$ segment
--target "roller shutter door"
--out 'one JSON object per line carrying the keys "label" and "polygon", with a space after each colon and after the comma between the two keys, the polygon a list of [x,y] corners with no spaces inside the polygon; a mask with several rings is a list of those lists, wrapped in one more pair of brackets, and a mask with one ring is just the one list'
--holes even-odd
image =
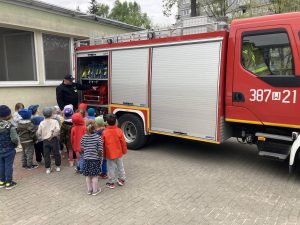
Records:
{"label": "roller shutter door", "polygon": [[179,134],[211,140],[217,140],[218,118],[218,107],[219,85],[222,41],[219,39],[209,42],[197,43],[175,46],[157,47],[153,48],[152,80],[151,93],[151,130],[163,132]]}
{"label": "roller shutter door", "polygon": [[146,107],[148,104],[148,73],[149,51],[148,47],[141,49],[136,49],[120,50],[112,51],[111,78],[111,82],[112,104],[123,104]]}

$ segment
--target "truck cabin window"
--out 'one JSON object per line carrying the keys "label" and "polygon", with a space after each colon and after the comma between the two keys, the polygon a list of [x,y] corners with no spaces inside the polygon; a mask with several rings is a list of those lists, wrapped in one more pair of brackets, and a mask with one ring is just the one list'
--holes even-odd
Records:
{"label": "truck cabin window", "polygon": [[242,39],[242,48],[241,59],[243,67],[247,70],[258,76],[273,75],[284,76],[291,75],[295,75],[294,68],[294,64],[292,52],[290,45],[289,39],[287,33],[281,29],[276,30],[271,30],[263,32],[262,31],[256,32],[247,32],[243,34]]}

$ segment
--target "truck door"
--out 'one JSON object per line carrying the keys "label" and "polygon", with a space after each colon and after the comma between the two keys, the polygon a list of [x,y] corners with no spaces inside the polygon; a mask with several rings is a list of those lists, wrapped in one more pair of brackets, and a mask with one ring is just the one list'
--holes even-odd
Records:
{"label": "truck door", "polygon": [[299,111],[300,97],[300,83],[299,58],[293,33],[291,27],[287,25],[283,25],[279,27],[264,27],[264,29],[254,28],[250,28],[237,30],[236,37],[236,46],[235,53],[232,104],[236,110],[235,119],[245,123],[254,123],[272,126],[293,127],[300,127],[300,115]]}

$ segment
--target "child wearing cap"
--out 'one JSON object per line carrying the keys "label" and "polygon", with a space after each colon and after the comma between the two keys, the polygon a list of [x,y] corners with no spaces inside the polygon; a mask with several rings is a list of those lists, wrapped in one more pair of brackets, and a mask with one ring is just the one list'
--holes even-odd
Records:
{"label": "child wearing cap", "polygon": [[[116,126],[116,116],[113,114],[107,114],[106,119],[108,125],[102,134],[103,143],[104,149],[104,156],[107,160],[109,181],[106,186],[111,189],[115,188],[115,183],[122,187],[125,183],[125,172],[123,162],[123,157],[127,152],[127,147],[124,135],[121,129]],[[116,168],[118,172],[118,179],[116,179],[115,174]]]}
{"label": "child wearing cap", "polygon": [[65,106],[63,111],[64,115],[64,122],[62,123],[60,135],[61,141],[66,147],[68,155],[68,159],[69,161],[70,167],[73,167],[74,163],[73,156],[73,148],[71,142],[71,130],[73,125],[72,120],[73,111],[73,107],[72,105],[69,105]]}
{"label": "child wearing cap", "polygon": [[39,166],[34,164],[33,165],[34,144],[37,140],[36,132],[38,127],[34,125],[31,120],[32,113],[31,110],[26,109],[22,109],[19,111],[19,115],[23,118],[19,121],[17,129],[20,138],[20,142],[22,147],[22,167],[28,169],[28,170],[35,169]]}
{"label": "child wearing cap", "polygon": [[13,165],[16,153],[15,149],[19,142],[19,138],[17,134],[16,128],[9,121],[11,118],[11,110],[5,105],[0,105],[0,188],[6,188],[8,191],[16,186],[16,182],[13,181]]}
{"label": "child wearing cap", "polygon": [[[32,115],[31,120],[32,122],[36,127],[37,130],[39,125],[44,119],[44,117],[40,116],[39,113],[39,105],[31,105],[27,108],[32,111]],[[36,160],[39,163],[41,163],[43,155],[43,141],[39,140],[38,141],[38,142],[34,144],[34,145]]]}
{"label": "child wearing cap", "polygon": [[57,173],[61,171],[60,167],[61,165],[61,158],[59,148],[59,141],[58,137],[60,133],[60,128],[59,124],[57,120],[52,119],[53,108],[49,107],[47,107],[43,109],[43,114],[45,118],[45,120],[41,122],[38,128],[37,134],[40,140],[43,140],[44,157],[45,163],[46,173],[49,174],[51,173],[51,164],[50,153],[53,152],[55,161],[56,169]]}
{"label": "child wearing cap", "polygon": [[[103,116],[102,115],[95,118],[96,131],[96,134],[100,136],[100,138],[102,138],[102,134],[105,129],[105,124]],[[107,161],[104,157],[103,159],[101,169],[100,177],[103,179],[107,179],[108,178],[107,173]]]}
{"label": "child wearing cap", "polygon": [[90,108],[87,110],[87,114],[88,114],[86,118],[90,120],[94,120],[96,118],[95,115],[96,113],[94,108]]}

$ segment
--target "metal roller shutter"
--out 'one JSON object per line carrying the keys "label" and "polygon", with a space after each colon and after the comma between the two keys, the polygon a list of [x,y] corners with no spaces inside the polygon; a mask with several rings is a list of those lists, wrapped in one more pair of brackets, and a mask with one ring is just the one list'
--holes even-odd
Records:
{"label": "metal roller shutter", "polygon": [[118,50],[112,52],[112,69],[111,73],[112,103],[115,104],[126,104],[145,107],[148,106],[148,74],[149,52],[149,48],[144,48],[142,49]]}
{"label": "metal roller shutter", "polygon": [[159,47],[153,48],[152,80],[151,95],[151,130],[186,135],[211,140],[217,140],[218,116],[218,105],[221,50],[222,44],[220,38],[213,41],[176,46]]}

